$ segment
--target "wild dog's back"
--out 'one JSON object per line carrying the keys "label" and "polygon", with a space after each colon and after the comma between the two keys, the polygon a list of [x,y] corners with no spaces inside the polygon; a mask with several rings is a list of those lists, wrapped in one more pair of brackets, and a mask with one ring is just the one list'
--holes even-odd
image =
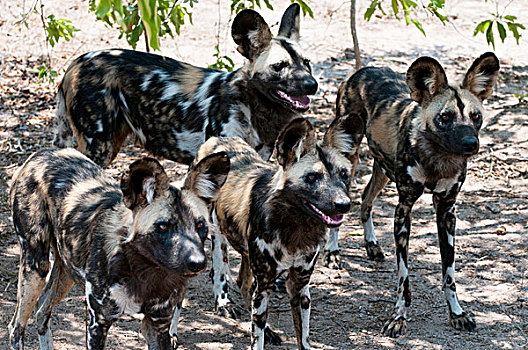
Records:
{"label": "wild dog's back", "polygon": [[[88,215],[94,215],[94,205],[102,205],[104,201],[113,206],[121,201],[121,194],[116,184],[105,178],[102,169],[80,153],[72,149],[63,149],[59,150],[42,150],[32,155],[16,173],[11,184],[10,195],[13,220],[16,231],[23,249],[38,249],[30,245],[39,245],[39,260],[36,264],[42,264],[42,273],[47,273],[48,260],[50,244],[55,245],[55,234],[59,234],[57,227],[71,227],[78,223],[84,227],[87,223]],[[84,239],[74,242],[76,238],[70,237],[65,244],[85,245]],[[91,201],[93,196],[98,196],[98,201]]]}

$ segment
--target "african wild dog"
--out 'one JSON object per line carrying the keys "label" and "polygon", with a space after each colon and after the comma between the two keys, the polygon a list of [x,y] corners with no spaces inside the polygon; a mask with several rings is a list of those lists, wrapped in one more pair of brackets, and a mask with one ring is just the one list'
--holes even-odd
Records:
{"label": "african wild dog", "polygon": [[153,155],[188,164],[193,160],[200,145],[211,136],[238,136],[255,148],[264,159],[269,158],[277,135],[286,123],[309,108],[310,99],[306,96],[316,93],[318,85],[312,75],[309,60],[305,58],[299,45],[299,5],[293,4],[284,12],[277,37],[273,38],[267,24],[257,12],[248,9],[239,13],[233,21],[232,36],[240,53],[249,60],[244,66],[233,72],[224,72],[207,68],[200,68],[165,57],[141,52],[116,49],[90,52],[79,57],[69,67],[59,88],[57,99],[58,139],[62,145],[70,145],[72,130],[79,150],[101,166],[106,166],[114,159],[126,138],[131,133]]}
{"label": "african wild dog", "polygon": [[[434,58],[420,57],[408,69],[405,82],[402,76],[387,68],[368,67],[360,70],[347,79],[339,88],[337,104],[337,118],[357,118],[366,127],[357,129],[359,143],[366,132],[369,148],[374,158],[373,174],[362,195],[361,218],[364,229],[367,253],[370,259],[381,261],[384,255],[376,240],[372,218],[372,203],[389,180],[395,181],[400,199],[394,215],[394,233],[398,273],[398,295],[394,313],[382,329],[385,334],[395,338],[406,331],[407,310],[411,302],[411,295],[408,276],[408,247],[410,232],[412,207],[424,191],[432,192],[437,224],[442,264],[443,288],[447,302],[451,325],[457,329],[472,330],[476,327],[475,320],[460,307],[456,293],[454,273],[455,222],[455,201],[465,179],[468,159],[477,153],[479,148],[478,133],[483,121],[483,101],[491,96],[499,71],[499,61],[493,53],[485,53],[473,62],[460,86],[449,85],[444,70]],[[357,152],[352,154],[352,163],[357,163]]]}
{"label": "african wild dog", "polygon": [[344,118],[335,123],[326,134],[323,142],[318,144],[311,124],[306,119],[298,118],[290,122],[279,134],[275,151],[279,166],[263,161],[253,149],[239,138],[211,138],[198,150],[197,161],[214,152],[226,152],[231,160],[231,170],[215,204],[215,212],[221,231],[225,236],[218,234],[213,238],[213,278],[217,308],[228,314],[233,306],[229,298],[227,281],[228,269],[225,237],[242,256],[238,282],[244,301],[252,314],[252,324],[251,349],[263,349],[265,335],[271,343],[280,343],[280,338],[266,326],[268,303],[275,279],[284,271],[289,272],[286,284],[290,300],[298,347],[302,349],[308,349],[310,306],[309,282],[318,255],[326,240],[328,227],[338,227],[343,221],[343,214],[349,211],[351,205],[349,192],[351,165],[346,156],[352,142],[348,137],[352,129],[348,119]]}
{"label": "african wild dog", "polygon": [[[172,349],[177,346],[176,328],[170,326],[173,313],[178,314],[184,296],[186,280],[202,271],[207,264],[203,244],[209,230],[214,231],[215,226],[210,224],[208,204],[225,180],[229,169],[229,159],[225,153],[211,155],[191,169],[181,189],[171,185],[162,167],[155,159],[147,158],[134,162],[121,180],[121,188],[105,176],[102,169],[80,153],[72,149],[40,151],[31,156],[18,171],[13,180],[10,194],[13,220],[21,249],[16,312],[9,326],[10,342],[13,349],[22,349],[25,326],[36,304],[36,318],[41,349],[53,349],[49,322],[52,310],[68,293],[75,282],[84,286],[89,315],[88,349],[103,349],[109,327],[122,314],[143,314],[142,331],[150,349]],[[50,264],[50,250],[54,258]]]}

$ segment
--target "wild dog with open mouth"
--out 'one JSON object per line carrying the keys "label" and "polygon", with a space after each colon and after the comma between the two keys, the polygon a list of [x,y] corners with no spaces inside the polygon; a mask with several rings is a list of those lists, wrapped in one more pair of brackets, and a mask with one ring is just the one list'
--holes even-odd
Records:
{"label": "wild dog with open mouth", "polygon": [[[215,226],[210,223],[209,204],[226,178],[229,168],[229,159],[225,153],[213,154],[203,160],[190,170],[182,188],[171,185],[163,168],[155,159],[147,158],[134,162],[121,180],[121,188],[105,175],[102,169],[79,152],[72,149],[40,151],[31,156],[18,171],[13,180],[10,195],[13,221],[21,249],[16,312],[9,326],[10,342],[13,349],[22,349],[24,333],[28,320],[36,304],[36,318],[41,349],[49,349],[53,347],[49,322],[52,310],[67,294],[75,282],[84,286],[89,314],[88,349],[103,349],[108,331],[113,322],[122,314],[143,314],[142,331],[150,349],[174,349],[177,343],[175,327],[171,327],[172,316],[179,313],[184,295],[186,280],[202,271],[207,264],[203,244],[209,230],[214,231]],[[50,264],[50,250],[55,260]]]}
{"label": "wild dog with open mouth", "polygon": [[[456,293],[454,272],[455,268],[455,201],[465,179],[468,159],[477,153],[479,148],[478,133],[482,125],[484,109],[482,102],[491,96],[499,71],[499,61],[493,53],[487,52],[473,62],[460,86],[449,85],[443,68],[434,58],[420,57],[408,69],[405,82],[402,76],[387,68],[368,67],[360,70],[347,79],[339,88],[337,104],[337,118],[358,118],[365,127],[357,130],[359,142],[365,132],[369,147],[374,159],[373,174],[362,195],[361,218],[364,229],[367,253],[370,259],[382,261],[385,257],[376,240],[372,218],[372,203],[389,180],[396,182],[399,198],[394,217],[394,233],[398,274],[398,295],[394,313],[383,328],[383,333],[395,338],[406,331],[407,310],[412,302],[408,274],[408,246],[411,229],[411,211],[414,204],[425,191],[432,192],[437,224],[442,264],[443,288],[447,302],[450,322],[454,328],[472,331],[476,326],[474,319],[460,307]],[[351,163],[357,163],[357,152],[352,154]]]}
{"label": "wild dog with open mouth", "polygon": [[326,240],[328,227],[338,227],[343,221],[343,214],[349,211],[351,205],[349,194],[351,164],[346,157],[351,145],[349,120],[344,118],[335,123],[326,134],[322,143],[318,144],[311,124],[305,119],[299,118],[290,122],[280,133],[277,140],[275,150],[279,166],[263,161],[253,149],[239,138],[210,138],[199,150],[196,161],[215,152],[226,152],[231,160],[231,170],[215,204],[215,213],[223,235],[215,235],[213,242],[213,278],[216,304],[219,309],[231,307],[227,284],[228,266],[225,237],[242,256],[238,282],[246,306],[251,309],[252,319],[251,349],[263,349],[265,337],[273,343],[280,343],[280,338],[266,326],[268,303],[275,279],[284,271],[288,272],[287,287],[299,349],[308,349],[310,306],[309,282],[318,255]]}
{"label": "wild dog with open mouth", "polygon": [[157,156],[188,164],[193,160],[200,145],[211,136],[239,136],[258,151],[264,160],[269,158],[277,135],[290,120],[309,108],[310,99],[306,96],[316,93],[318,85],[312,75],[309,60],[305,58],[299,45],[299,4],[292,4],[283,15],[277,37],[273,38],[267,24],[257,12],[248,9],[239,13],[233,21],[232,36],[240,53],[249,60],[244,66],[233,72],[224,72],[207,68],[200,68],[162,56],[129,50],[111,50],[90,52],[79,57],[69,67],[59,88],[57,110],[58,128],[56,138],[60,146],[71,146],[72,130],[79,150],[104,168],[114,159],[128,135],[132,133],[146,150]]}

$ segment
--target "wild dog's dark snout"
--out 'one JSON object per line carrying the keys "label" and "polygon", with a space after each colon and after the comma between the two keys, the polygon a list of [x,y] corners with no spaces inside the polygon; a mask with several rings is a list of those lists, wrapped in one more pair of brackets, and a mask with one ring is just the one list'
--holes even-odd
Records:
{"label": "wild dog's dark snout", "polygon": [[206,258],[204,254],[199,254],[195,253],[188,256],[186,260],[186,264],[187,268],[189,271],[194,273],[199,272],[205,269],[206,263]]}
{"label": "wild dog's dark snout", "polygon": [[316,80],[313,77],[309,76],[303,80],[302,84],[302,88],[307,95],[312,95],[316,93],[318,88],[318,84]]}
{"label": "wild dog's dark snout", "polygon": [[467,153],[474,152],[478,150],[479,146],[479,142],[477,137],[473,136],[467,136],[463,138],[461,143],[463,151]]}
{"label": "wild dog's dark snout", "polygon": [[466,154],[474,154],[478,152],[479,146],[479,141],[476,133],[472,127],[465,125],[458,127],[456,134],[455,132],[456,138],[456,144],[458,144],[460,148],[461,153]]}
{"label": "wild dog's dark snout", "polygon": [[336,211],[340,213],[346,213],[350,210],[351,206],[351,202],[350,199],[346,198],[344,198],[334,202],[334,206]]}

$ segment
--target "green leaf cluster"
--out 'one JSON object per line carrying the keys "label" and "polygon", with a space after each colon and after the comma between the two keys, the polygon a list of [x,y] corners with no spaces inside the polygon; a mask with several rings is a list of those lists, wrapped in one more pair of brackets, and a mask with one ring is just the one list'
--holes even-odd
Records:
{"label": "green leaf cluster", "polygon": [[[425,31],[421,23],[417,19],[413,18],[412,13],[414,10],[418,8],[418,3],[411,0],[390,0],[390,7],[394,16],[398,20],[404,19],[407,26],[408,25],[413,24],[425,37]],[[441,13],[445,6],[445,0],[430,0],[428,4],[421,3],[422,8],[429,14],[439,19],[444,24],[449,21],[447,17]],[[380,0],[372,0],[364,15],[365,20],[369,21],[378,10],[382,15],[386,16],[387,12],[383,9],[385,4],[386,6],[388,1]]]}
{"label": "green leaf cluster", "polygon": [[129,44],[135,49],[142,34],[146,32],[150,47],[159,51],[159,38],[168,35],[173,38],[175,34],[179,35],[182,26],[187,22],[192,24],[192,14],[191,9],[198,0],[131,0],[123,3],[123,0],[89,0],[90,10],[95,13],[97,19],[101,20],[111,27],[115,25],[119,27],[120,33],[120,39],[124,36]]}
{"label": "green leaf cluster", "polygon": [[507,36],[506,26],[512,34],[516,41],[517,45],[519,44],[519,40],[522,35],[518,32],[521,30],[525,30],[525,26],[517,22],[517,16],[507,15],[503,16],[498,14],[491,14],[494,18],[485,20],[479,23],[475,28],[473,35],[474,37],[480,33],[484,34],[488,45],[492,45],[495,50],[495,43],[493,29],[494,23],[502,43],[504,43],[504,41]]}

